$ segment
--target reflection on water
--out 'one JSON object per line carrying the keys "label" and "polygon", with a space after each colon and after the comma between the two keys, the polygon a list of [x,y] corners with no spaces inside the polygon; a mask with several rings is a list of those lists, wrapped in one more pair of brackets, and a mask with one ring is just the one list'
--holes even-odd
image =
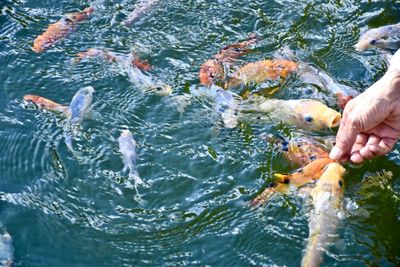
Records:
{"label": "reflection on water", "polygon": [[[384,73],[386,65],[377,51],[358,53],[353,48],[360,33],[369,28],[400,21],[400,5],[395,1],[370,2],[316,1],[160,1],[129,28],[122,24],[138,1],[94,1],[90,4],[96,9],[91,19],[80,24],[72,34],[45,53],[36,54],[30,49],[34,39],[65,13],[81,10],[89,5],[84,1],[29,1],[7,0],[0,3],[0,62],[3,67],[0,73],[0,133],[1,223],[13,239],[15,266],[61,266],[208,265],[228,266],[261,265],[298,266],[308,233],[306,201],[295,195],[273,197],[264,209],[252,210],[247,204],[272,178],[273,173],[291,171],[292,165],[259,136],[264,133],[295,134],[296,129],[281,123],[239,119],[234,129],[226,129],[214,101],[194,94],[192,89],[198,86],[198,73],[201,63],[210,58],[226,45],[243,40],[252,32],[260,36],[253,52],[242,57],[238,63],[269,59],[282,48],[289,47],[303,61],[323,70],[337,81],[361,92]],[[345,218],[338,225],[338,238],[323,260],[327,266],[397,265],[400,237],[394,229],[399,229],[399,185],[397,177],[400,162],[398,145],[393,153],[358,167],[349,166],[345,178],[345,198],[349,203]],[[91,109],[74,137],[74,148],[79,154],[72,154],[65,145],[63,134],[64,117],[27,106],[21,100],[26,93],[39,95],[67,105],[77,90],[90,85],[96,89]],[[145,74],[171,85],[173,94],[163,97],[145,91],[126,77],[126,70],[117,64],[94,59],[77,64],[73,62],[74,56],[91,48],[105,48],[125,55],[132,51],[155,67]],[[137,143],[137,171],[148,186],[131,187],[123,167],[117,139],[125,128],[132,132]],[[289,79],[272,96],[285,99],[311,97],[332,105],[327,93],[315,86],[307,85],[296,79]],[[361,187],[366,173],[374,173],[383,169],[393,171],[393,178],[384,186]],[[329,130],[313,134],[323,136],[331,134]],[[143,201],[136,201],[138,193]]]}

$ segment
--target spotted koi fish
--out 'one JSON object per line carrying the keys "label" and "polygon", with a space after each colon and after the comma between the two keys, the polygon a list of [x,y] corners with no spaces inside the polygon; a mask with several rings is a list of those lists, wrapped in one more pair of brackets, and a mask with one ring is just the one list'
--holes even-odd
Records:
{"label": "spotted koi fish", "polygon": [[39,35],[34,41],[33,45],[32,50],[38,53],[44,52],[51,47],[57,42],[67,37],[75,28],[76,23],[78,23],[88,19],[90,15],[94,12],[94,7],[88,7],[82,11],[73,13],[65,14],[63,18],[56,22],[50,25],[43,34]]}

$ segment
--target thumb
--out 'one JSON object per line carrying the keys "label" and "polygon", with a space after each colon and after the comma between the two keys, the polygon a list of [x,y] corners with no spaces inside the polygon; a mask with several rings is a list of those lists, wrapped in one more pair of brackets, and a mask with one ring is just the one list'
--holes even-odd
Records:
{"label": "thumb", "polygon": [[342,121],[337,134],[336,137],[336,143],[331,152],[330,153],[329,157],[334,160],[338,160],[342,158],[349,153],[355,141],[357,136],[360,132],[360,128],[358,122],[349,118],[345,121]]}

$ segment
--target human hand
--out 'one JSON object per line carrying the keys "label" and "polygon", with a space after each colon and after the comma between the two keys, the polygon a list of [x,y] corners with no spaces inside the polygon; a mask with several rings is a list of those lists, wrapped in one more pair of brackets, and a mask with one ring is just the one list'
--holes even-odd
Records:
{"label": "human hand", "polygon": [[[385,75],[363,93],[348,102],[343,112],[342,118],[336,138],[336,143],[330,154],[330,158],[336,160],[343,162],[349,160],[356,164],[360,164],[366,159],[370,159],[390,152],[400,136],[400,63],[396,69],[391,62],[391,66]],[[397,56],[400,60],[400,51]]]}

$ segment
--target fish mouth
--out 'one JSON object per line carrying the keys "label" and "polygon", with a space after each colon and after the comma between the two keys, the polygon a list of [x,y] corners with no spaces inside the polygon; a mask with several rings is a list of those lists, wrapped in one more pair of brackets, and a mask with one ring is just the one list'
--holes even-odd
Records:
{"label": "fish mouth", "polygon": [[364,51],[367,47],[360,42],[358,42],[358,43],[354,45],[355,50],[359,52],[360,52]]}
{"label": "fish mouth", "polygon": [[328,110],[330,111],[325,112],[322,116],[327,127],[331,128],[338,127],[340,123],[341,119],[341,114],[333,110]]}
{"label": "fish mouth", "polygon": [[167,85],[161,85],[159,86],[155,86],[154,90],[157,95],[162,96],[168,96],[172,94],[172,90],[173,91],[171,86]]}

